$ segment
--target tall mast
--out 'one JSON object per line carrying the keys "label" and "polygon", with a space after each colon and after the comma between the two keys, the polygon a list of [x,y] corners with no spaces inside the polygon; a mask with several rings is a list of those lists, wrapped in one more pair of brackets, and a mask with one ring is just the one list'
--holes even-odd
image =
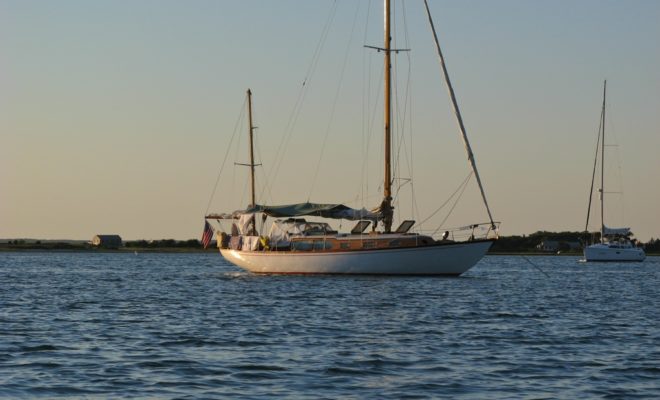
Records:
{"label": "tall mast", "polygon": [[606,79],[604,82],[603,97],[601,126],[602,128],[601,153],[601,186],[600,190],[601,210],[601,243],[604,243],[605,224],[604,223],[604,171],[605,137],[605,126],[606,86]]}
{"label": "tall mast", "polygon": [[596,176],[600,147],[602,123],[602,110],[601,112],[601,116],[599,119],[599,124],[597,132],[597,143],[595,151],[594,162],[592,172],[592,178],[589,193],[589,199],[588,203],[587,216],[585,226],[585,233],[589,232],[588,231],[591,208],[592,204],[593,192]]}
{"label": "tall mast", "polygon": [[391,44],[390,21],[390,0],[384,0],[384,49],[385,57],[384,74],[385,78],[384,89],[384,108],[385,158],[384,189],[384,198],[380,208],[383,215],[383,221],[385,234],[391,232],[391,227],[393,218],[391,182],[391,119],[392,114],[391,109]]}
{"label": "tall mast", "polygon": [[250,164],[249,164],[251,172],[251,200],[250,207],[254,207],[256,205],[255,196],[255,169],[253,143],[253,130],[254,130],[252,118],[252,113],[251,90],[249,89],[247,90],[248,104],[248,113],[249,135],[249,148]]}

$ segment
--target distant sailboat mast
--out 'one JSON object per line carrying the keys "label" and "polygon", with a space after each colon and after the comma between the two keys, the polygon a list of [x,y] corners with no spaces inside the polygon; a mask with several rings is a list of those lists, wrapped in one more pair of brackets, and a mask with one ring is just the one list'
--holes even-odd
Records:
{"label": "distant sailboat mast", "polygon": [[603,90],[603,100],[601,112],[601,117],[599,123],[597,143],[592,176],[591,186],[589,194],[589,201],[585,226],[585,233],[588,232],[589,223],[593,192],[599,152],[600,150],[601,172],[601,177],[600,188],[598,189],[600,200],[601,221],[600,234],[600,242],[605,243],[604,237],[605,235],[604,210],[604,175],[605,135],[605,125],[606,103],[606,81],[605,79]]}
{"label": "distant sailboat mast", "polygon": [[[605,102],[605,88],[604,91],[603,104],[599,121],[596,148],[592,173],[592,178],[589,193],[589,197],[586,221],[585,224],[585,233],[588,233],[591,209],[594,190],[594,187],[599,156],[599,151],[602,151],[603,146],[601,144],[604,122]],[[603,173],[601,173],[601,186],[599,189],[599,196],[602,201],[602,193],[603,181]],[[602,227],[604,224],[603,219],[603,215],[601,215],[601,239],[603,231]],[[603,205],[601,202],[601,210],[603,209]],[[601,156],[601,160],[605,159]],[[601,172],[603,169],[601,166]]]}
{"label": "distant sailboat mast", "polygon": [[601,238],[600,236],[601,243],[604,243],[605,226],[604,221],[604,169],[605,129],[606,97],[606,79],[604,82],[603,96],[603,100],[601,118],[601,133],[602,137],[601,144],[601,186],[600,190],[601,210]]}
{"label": "distant sailboat mast", "polygon": [[600,198],[600,212],[601,216],[600,237],[599,241],[584,247],[584,261],[643,261],[646,256],[642,248],[638,247],[635,240],[630,238],[632,234],[629,228],[608,228],[605,223],[604,218],[604,200],[606,192],[604,188],[605,178],[605,147],[606,95],[607,81],[605,80],[603,84],[603,97],[601,113],[599,121],[598,134],[594,159],[591,184],[589,195],[589,202],[585,227],[585,235],[588,239],[589,220],[594,191],[594,187],[596,180],[596,172],[599,164],[597,159],[600,155],[600,182],[598,190]]}

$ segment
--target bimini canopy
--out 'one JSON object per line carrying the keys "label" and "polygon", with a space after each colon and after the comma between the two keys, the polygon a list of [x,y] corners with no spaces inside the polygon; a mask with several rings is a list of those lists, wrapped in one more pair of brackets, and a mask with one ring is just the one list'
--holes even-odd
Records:
{"label": "bimini canopy", "polygon": [[310,203],[303,203],[275,206],[257,205],[244,211],[245,214],[263,213],[269,216],[278,218],[285,217],[312,216],[335,219],[361,220],[362,219],[377,221],[379,217],[379,214],[369,211],[364,208],[360,209],[354,209],[342,204],[326,204]]}
{"label": "bimini canopy", "polygon": [[630,228],[614,228],[604,227],[603,231],[604,235],[610,235],[627,236],[631,234]]}

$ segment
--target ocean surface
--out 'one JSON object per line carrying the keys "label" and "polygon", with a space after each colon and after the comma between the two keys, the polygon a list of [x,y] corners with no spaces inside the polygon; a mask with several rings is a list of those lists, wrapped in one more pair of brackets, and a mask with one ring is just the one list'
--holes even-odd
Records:
{"label": "ocean surface", "polygon": [[255,276],[227,264],[218,253],[170,254],[22,252],[0,254],[0,398],[240,398],[471,399],[554,398],[660,399],[660,257],[650,257],[642,264],[584,264],[569,256],[529,257],[548,277],[519,256],[488,256],[461,278],[349,276]]}

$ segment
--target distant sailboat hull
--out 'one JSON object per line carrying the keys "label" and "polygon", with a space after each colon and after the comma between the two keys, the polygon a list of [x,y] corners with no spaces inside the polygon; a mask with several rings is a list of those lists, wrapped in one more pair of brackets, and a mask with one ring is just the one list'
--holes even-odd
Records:
{"label": "distant sailboat hull", "polygon": [[220,249],[221,254],[231,263],[251,272],[265,274],[362,274],[385,275],[436,275],[459,276],[475,265],[486,253],[494,240],[478,240],[480,241],[465,242],[409,248],[367,250],[340,252],[311,252],[243,251],[228,249]]}
{"label": "distant sailboat hull", "polygon": [[584,253],[585,261],[621,261],[619,262],[628,261],[638,261],[640,262],[645,260],[646,256],[644,252],[641,248],[631,247],[614,247],[607,244],[598,243],[585,248]]}

